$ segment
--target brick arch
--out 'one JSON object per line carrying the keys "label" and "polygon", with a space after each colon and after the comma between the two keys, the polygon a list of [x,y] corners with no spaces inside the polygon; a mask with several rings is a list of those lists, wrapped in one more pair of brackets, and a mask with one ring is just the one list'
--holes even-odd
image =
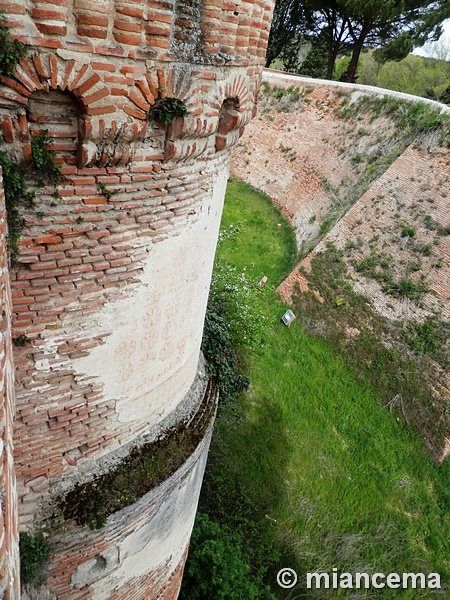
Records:
{"label": "brick arch", "polygon": [[[47,91],[39,90],[30,95],[26,109],[28,130],[24,135],[36,135],[45,130],[54,141],[52,148],[56,153],[56,161],[62,165],[77,165],[77,156],[79,125],[79,119],[83,117],[76,98],[70,91],[52,90]],[[31,146],[27,139],[24,149],[24,154],[27,159],[31,155]]]}
{"label": "brick arch", "polygon": [[98,75],[89,73],[87,64],[81,65],[77,70],[75,60],[63,61],[50,52],[49,54],[34,54],[26,59],[22,59],[14,72],[15,79],[5,77],[1,78],[3,85],[2,95],[14,101],[18,109],[16,115],[6,114],[2,116],[3,136],[6,142],[21,142],[25,159],[29,160],[31,155],[30,134],[37,134],[41,130],[47,129],[50,136],[55,138],[55,148],[60,154],[59,161],[75,165],[77,144],[80,140],[79,132],[84,129],[80,125],[80,120],[88,119],[87,113],[94,102],[108,93],[106,87],[93,93],[92,89],[100,79]]}
{"label": "brick arch", "polygon": [[239,113],[240,103],[239,98],[235,96],[236,97],[228,97],[224,99],[220,110],[215,145],[216,152],[222,150],[227,144],[227,135],[235,129],[239,121]]}
{"label": "brick arch", "polygon": [[[1,77],[0,96],[13,101],[20,114],[15,116],[3,115],[3,136],[7,142],[19,141],[26,144],[29,140],[26,116],[30,99],[34,94],[58,93],[60,98],[62,93],[75,99],[79,108],[77,140],[78,144],[77,161],[78,167],[93,166],[110,166],[127,163],[133,157],[133,144],[142,141],[148,134],[147,119],[149,110],[158,98],[172,96],[172,70],[158,69],[123,89],[119,101],[89,63],[78,63],[74,59],[64,60],[52,53],[33,55],[21,61],[14,71],[14,79],[7,77]],[[29,147],[25,146],[25,153],[29,152]]]}
{"label": "brick arch", "polygon": [[221,91],[223,99],[220,108],[215,140],[215,150],[218,152],[233,145],[243,133],[245,125],[250,121],[254,113],[255,99],[255,93],[249,86],[248,81],[241,76],[239,76],[226,83]]}
{"label": "brick arch", "polygon": [[88,63],[80,64],[73,60],[64,61],[52,53],[47,54],[34,54],[28,58],[22,59],[14,72],[15,80],[8,77],[1,77],[1,81],[9,90],[9,98],[19,106],[27,106],[30,95],[35,92],[57,90],[72,92],[79,100],[84,112],[88,114],[94,110],[92,105],[108,95],[109,89],[105,86],[93,92],[93,88],[100,80],[99,74],[93,73]]}
{"label": "brick arch", "polygon": [[[165,160],[187,161],[195,158],[207,151],[210,138],[214,136],[217,125],[218,112],[217,93],[217,85],[215,81],[215,75],[206,70],[195,73],[195,78],[190,71],[183,71],[175,69],[170,75],[171,83],[171,95],[183,101],[187,109],[187,116],[182,119],[176,119],[167,127],[165,146]],[[201,88],[205,95],[198,94]]]}

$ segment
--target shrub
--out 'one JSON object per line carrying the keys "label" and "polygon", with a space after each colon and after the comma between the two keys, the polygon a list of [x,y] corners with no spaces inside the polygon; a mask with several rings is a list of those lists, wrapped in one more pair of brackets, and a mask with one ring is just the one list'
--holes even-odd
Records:
{"label": "shrub", "polygon": [[20,534],[19,542],[20,560],[21,579],[24,584],[36,580],[40,568],[47,558],[49,553],[49,543],[42,534],[34,535],[25,532]]}
{"label": "shrub", "polygon": [[231,335],[221,308],[217,303],[209,302],[205,318],[202,346],[202,350],[208,362],[207,370],[209,375],[213,377],[217,384],[222,402],[232,400],[238,395],[247,389],[249,384],[248,378],[239,373],[239,364],[233,347]]}
{"label": "shrub", "polygon": [[408,226],[404,226],[402,229],[402,237],[410,237],[410,238],[414,237],[416,232],[414,227]]}
{"label": "shrub", "polygon": [[251,572],[249,556],[242,548],[242,535],[236,531],[209,519],[207,515],[198,512],[191,540],[189,555],[184,574],[180,595],[180,600],[242,600],[276,599]]}

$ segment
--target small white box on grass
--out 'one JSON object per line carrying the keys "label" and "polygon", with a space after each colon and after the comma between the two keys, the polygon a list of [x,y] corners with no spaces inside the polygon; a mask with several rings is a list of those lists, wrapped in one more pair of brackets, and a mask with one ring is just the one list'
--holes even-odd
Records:
{"label": "small white box on grass", "polygon": [[284,324],[288,327],[290,327],[290,326],[295,319],[296,317],[292,311],[291,310],[287,310],[285,314],[283,315],[281,319]]}

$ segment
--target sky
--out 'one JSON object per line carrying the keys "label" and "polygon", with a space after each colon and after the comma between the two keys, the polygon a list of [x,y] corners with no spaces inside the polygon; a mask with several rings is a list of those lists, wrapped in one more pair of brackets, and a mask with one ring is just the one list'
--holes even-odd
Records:
{"label": "sky", "polygon": [[[443,22],[443,27],[444,31],[441,37],[437,43],[439,43],[442,41],[450,46],[450,19],[447,20]],[[413,52],[413,54],[424,56],[429,56],[429,49],[433,46],[433,42],[420,48],[416,48]]]}

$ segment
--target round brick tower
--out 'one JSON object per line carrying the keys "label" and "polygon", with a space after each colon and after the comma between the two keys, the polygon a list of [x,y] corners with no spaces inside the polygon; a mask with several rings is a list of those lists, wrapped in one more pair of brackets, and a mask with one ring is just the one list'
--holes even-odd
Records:
{"label": "round brick tower", "polygon": [[[22,343],[14,348],[15,374],[15,420],[12,428],[12,384],[3,388],[3,475],[7,499],[1,508],[7,534],[0,549],[0,582],[5,598],[18,599],[16,509],[22,531],[48,535],[51,551],[39,587],[32,583],[21,596],[35,598],[129,600],[177,597],[211,436],[217,394],[207,378],[200,354],[202,329],[228,171],[229,151],[254,113],[270,23],[272,0],[178,0],[21,0],[5,5],[11,34],[29,47],[11,77],[0,76],[0,118],[3,147],[15,163],[31,164],[32,141],[44,131],[51,137],[63,178],[56,187],[26,169],[29,189],[36,191],[34,205],[19,208],[25,220],[18,259],[5,280],[6,262],[1,270],[4,341],[8,351],[2,355],[3,382],[12,381],[9,286],[12,299],[12,337]],[[86,496],[102,504],[102,491],[119,467],[137,455],[156,459],[170,447],[166,442],[186,438],[191,441],[160,482],[129,501],[134,469],[122,478],[115,508],[100,522],[83,521],[74,507]],[[167,124],[159,122],[152,107],[171,105],[163,99],[177,99],[188,111]],[[10,458],[12,429],[17,490]]]}

